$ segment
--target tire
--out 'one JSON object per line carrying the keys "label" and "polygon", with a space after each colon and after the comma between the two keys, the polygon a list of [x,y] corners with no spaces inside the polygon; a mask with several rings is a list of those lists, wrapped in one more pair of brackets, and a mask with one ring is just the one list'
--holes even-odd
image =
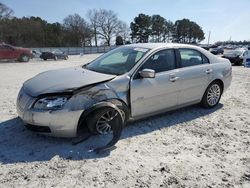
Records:
{"label": "tire", "polygon": [[24,54],[22,55],[21,56],[19,59],[20,62],[28,62],[30,59],[31,58],[27,55]]}
{"label": "tire", "polygon": [[42,60],[47,61],[47,59],[45,58]]}
{"label": "tire", "polygon": [[[114,108],[110,107],[104,107],[95,110],[87,116],[86,120],[86,124],[88,129],[90,133],[94,134],[98,134],[103,135],[112,133],[112,128],[110,128],[114,125],[111,123],[115,123],[115,118],[120,118],[124,119],[124,121],[123,125],[125,125],[126,120],[126,115],[124,111],[119,108],[122,115],[124,115],[125,117],[122,118],[119,114]],[[108,127],[106,132],[104,127]],[[106,119],[110,119],[108,120],[106,122]],[[109,116],[107,115],[108,113],[109,115]],[[107,124],[109,125],[106,125]],[[102,130],[103,129],[105,130]]]}
{"label": "tire", "polygon": [[64,60],[67,60],[68,58],[68,56],[66,56],[65,55]]}
{"label": "tire", "polygon": [[212,108],[214,107],[219,103],[222,93],[223,92],[221,83],[217,81],[215,81],[211,83],[207,88],[203,96],[201,103],[202,106],[206,108]]}
{"label": "tire", "polygon": [[243,62],[243,60],[239,60],[234,64],[237,66],[241,66]]}
{"label": "tire", "polygon": [[58,57],[56,56],[54,56],[54,60],[57,61]]}

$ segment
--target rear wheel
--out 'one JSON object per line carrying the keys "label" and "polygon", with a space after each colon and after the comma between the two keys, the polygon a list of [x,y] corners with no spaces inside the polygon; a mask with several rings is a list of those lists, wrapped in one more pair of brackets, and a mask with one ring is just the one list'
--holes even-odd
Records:
{"label": "rear wheel", "polygon": [[201,103],[202,106],[208,108],[212,108],[216,106],[219,102],[222,94],[222,87],[220,82],[216,81],[215,81],[211,83],[207,88],[203,96]]}

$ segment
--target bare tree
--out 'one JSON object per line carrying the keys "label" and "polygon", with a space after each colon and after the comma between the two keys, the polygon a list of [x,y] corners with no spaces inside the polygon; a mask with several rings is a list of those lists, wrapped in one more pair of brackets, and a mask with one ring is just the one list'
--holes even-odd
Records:
{"label": "bare tree", "polygon": [[105,40],[105,42],[109,47],[110,45],[112,37],[113,38],[116,36],[119,30],[119,21],[116,14],[112,11],[110,10],[100,9],[98,12],[98,19],[97,26],[98,24],[97,32],[101,38]]}
{"label": "bare tree", "polygon": [[131,31],[128,25],[126,25],[128,24],[122,21],[119,21],[119,27],[118,34],[122,37],[124,45],[125,44],[127,44],[125,43],[130,41],[130,35]]}
{"label": "bare tree", "polygon": [[78,46],[85,46],[87,42],[88,43],[91,43],[91,32],[90,28],[85,20],[80,15],[76,14],[72,15],[70,15],[66,17],[63,21],[63,25],[66,30],[67,32],[68,30],[70,40],[72,40],[72,44],[74,44]]}
{"label": "bare tree", "polygon": [[98,10],[94,9],[90,10],[88,10],[87,16],[89,20],[91,29],[92,29],[94,37],[95,45],[96,47],[97,45],[97,39],[98,41],[97,37],[98,33],[97,31],[98,27],[98,20],[99,14]]}
{"label": "bare tree", "polygon": [[0,2],[0,20],[6,18],[10,18],[13,14],[14,13],[13,10],[8,7],[4,4]]}

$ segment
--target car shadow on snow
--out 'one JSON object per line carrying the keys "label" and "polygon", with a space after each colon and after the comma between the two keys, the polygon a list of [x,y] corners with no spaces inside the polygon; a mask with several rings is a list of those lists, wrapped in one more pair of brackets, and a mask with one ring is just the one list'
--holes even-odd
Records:
{"label": "car shadow on snow", "polygon": [[[48,161],[53,159],[53,157],[58,156],[65,159],[72,160],[77,160],[101,158],[109,156],[110,152],[107,151],[100,153],[91,152],[92,149],[105,145],[104,143],[111,139],[104,136],[92,136],[87,140],[76,145],[72,145],[72,139],[58,138],[43,136],[30,131],[25,128],[22,121],[18,118],[14,118],[0,123],[0,164],[8,164],[22,162]],[[132,137],[149,133],[158,130],[193,120],[212,113],[222,108],[223,104],[219,104],[216,108],[210,109],[204,109],[196,105],[184,108],[159,115],[135,122],[129,124],[123,131],[121,139],[126,139]]]}

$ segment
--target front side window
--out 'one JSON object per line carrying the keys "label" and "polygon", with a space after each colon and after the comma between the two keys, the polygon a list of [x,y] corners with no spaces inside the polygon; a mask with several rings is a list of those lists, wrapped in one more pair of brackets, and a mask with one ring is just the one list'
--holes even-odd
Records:
{"label": "front side window", "polygon": [[168,50],[164,50],[157,52],[153,55],[144,63],[140,69],[140,70],[147,69],[151,69],[155,70],[156,73],[167,71],[175,69],[175,54],[173,49],[166,49]]}
{"label": "front side window", "polygon": [[198,65],[209,63],[209,62],[208,58],[204,56],[204,55],[197,51],[192,49],[179,49],[181,60],[181,65],[182,67],[186,67]]}
{"label": "front side window", "polygon": [[130,71],[134,65],[150,50],[146,48],[126,47],[122,47],[113,50],[105,54],[99,58],[98,58],[89,64],[83,67],[85,68],[94,71],[107,74],[121,75],[125,73]]}

